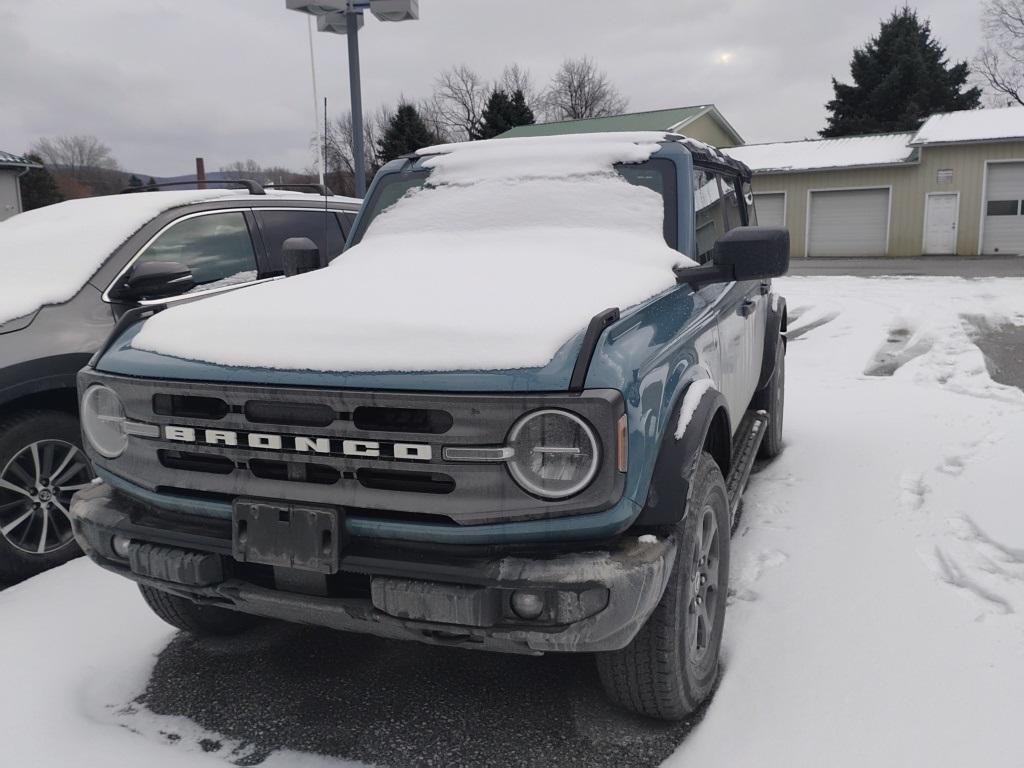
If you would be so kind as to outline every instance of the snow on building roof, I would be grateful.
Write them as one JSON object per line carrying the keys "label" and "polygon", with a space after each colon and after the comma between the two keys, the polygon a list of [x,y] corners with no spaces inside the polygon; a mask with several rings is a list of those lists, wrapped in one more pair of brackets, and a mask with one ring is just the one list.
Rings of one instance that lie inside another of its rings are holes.
{"label": "snow on building roof", "polygon": [[22,156],[0,150],[0,167],[8,166],[21,167],[42,167],[36,163]]}
{"label": "snow on building roof", "polygon": [[747,145],[721,150],[726,154],[746,164],[755,173],[821,170],[844,168],[901,164],[913,161],[915,151],[909,144],[913,133],[896,133],[840,138]]}
{"label": "snow on building roof", "polygon": [[232,191],[220,190],[148,192],[70,200],[16,215],[0,223],[0,318],[0,323],[29,314],[47,304],[61,303],[70,299],[80,290],[117,247],[158,214],[178,206],[231,195]]}
{"label": "snow on building roof", "polygon": [[910,143],[914,146],[949,143],[992,141],[1015,139],[1024,139],[1024,106],[1006,107],[1008,108],[968,110],[932,115],[921,127]]}

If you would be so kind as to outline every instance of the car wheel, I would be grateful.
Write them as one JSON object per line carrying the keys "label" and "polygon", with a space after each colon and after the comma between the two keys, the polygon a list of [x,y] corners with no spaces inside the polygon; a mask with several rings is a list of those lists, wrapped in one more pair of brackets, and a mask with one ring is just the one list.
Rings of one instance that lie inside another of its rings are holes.
{"label": "car wheel", "polygon": [[157,616],[170,625],[194,635],[203,636],[233,635],[244,631],[262,622],[259,618],[239,612],[214,606],[202,605],[182,597],[140,584],[139,588],[145,601]]}
{"label": "car wheel", "polygon": [[659,604],[634,639],[622,650],[597,654],[598,669],[603,686],[610,699],[633,712],[665,720],[680,720],[693,713],[710,695],[718,675],[719,654],[725,614],[729,564],[729,510],[724,480],[718,466],[709,453],[703,452],[698,466],[688,512],[677,528],[679,545],[672,575]]}
{"label": "car wheel", "polygon": [[771,380],[766,388],[757,394],[752,405],[753,409],[766,411],[769,417],[768,429],[763,438],[757,456],[762,459],[773,459],[783,451],[782,438],[785,396],[785,355],[786,349],[784,340],[781,334],[776,339],[776,368]]}
{"label": "car wheel", "polygon": [[76,491],[88,486],[94,475],[91,466],[82,449],[79,424],[75,417],[63,411],[24,411],[0,423],[0,579],[22,579],[63,563],[81,553],[74,540],[69,513],[70,498]]}

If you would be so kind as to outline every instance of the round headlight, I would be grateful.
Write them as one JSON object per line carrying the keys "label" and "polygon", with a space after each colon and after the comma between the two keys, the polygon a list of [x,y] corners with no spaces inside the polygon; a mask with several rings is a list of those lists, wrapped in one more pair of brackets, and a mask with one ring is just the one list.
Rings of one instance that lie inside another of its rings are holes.
{"label": "round headlight", "polygon": [[514,424],[509,434],[507,443],[515,452],[507,463],[514,480],[529,493],[549,499],[565,498],[581,491],[593,480],[599,465],[599,446],[593,430],[583,419],[567,411],[548,409],[529,413]]}
{"label": "round headlight", "polygon": [[128,443],[128,436],[125,429],[126,416],[122,403],[114,391],[104,385],[94,385],[86,391],[81,403],[81,418],[84,435],[96,451],[106,458],[115,458],[123,453]]}

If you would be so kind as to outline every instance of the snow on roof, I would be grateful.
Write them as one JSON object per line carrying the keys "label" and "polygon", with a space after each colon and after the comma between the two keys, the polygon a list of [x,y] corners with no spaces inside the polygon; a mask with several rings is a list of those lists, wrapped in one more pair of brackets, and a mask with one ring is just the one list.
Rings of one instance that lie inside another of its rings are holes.
{"label": "snow on roof", "polygon": [[754,172],[782,172],[899,164],[911,161],[915,150],[908,145],[913,133],[896,133],[853,137],[747,145],[722,150],[726,154],[745,163]]}
{"label": "snow on roof", "polygon": [[0,166],[33,167],[41,167],[40,165],[22,156],[0,150]]}
{"label": "snow on roof", "polygon": [[661,133],[620,134],[501,140],[436,147],[421,151],[432,170],[429,185],[410,191],[372,222],[363,240],[322,270],[170,308],[147,320],[131,346],[152,352],[234,366],[317,371],[415,371],[504,370],[545,366],[602,308],[633,306],[674,285],[673,264],[690,263],[663,241],[663,199],[653,190],[626,182],[612,167],[615,162],[642,162],[658,149]]}
{"label": "snow on roof", "polygon": [[71,200],[15,215],[0,224],[0,323],[29,314],[47,304],[61,303],[70,299],[79,291],[116,248],[150,220],[163,211],[186,204],[232,195],[227,189],[226,190],[146,192]]}
{"label": "snow on roof", "polygon": [[1024,139],[1024,105],[1007,108],[968,110],[932,115],[921,127],[910,143],[914,145],[1003,140],[1017,138]]}

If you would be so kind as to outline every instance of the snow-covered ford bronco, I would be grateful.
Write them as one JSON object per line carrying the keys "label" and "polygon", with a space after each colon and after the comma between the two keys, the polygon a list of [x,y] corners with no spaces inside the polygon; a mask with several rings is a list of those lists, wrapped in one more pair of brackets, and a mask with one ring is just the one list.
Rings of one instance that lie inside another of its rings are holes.
{"label": "snow-covered ford bronco", "polygon": [[176,627],[195,633],[233,633],[267,617],[437,644],[519,653],[593,652],[610,698],[632,710],[668,720],[686,716],[708,696],[716,678],[728,583],[730,529],[755,456],[770,457],[781,451],[786,308],[769,281],[788,269],[788,232],[755,226],[748,168],[699,142],[661,132],[486,141],[430,148],[386,165],[376,177],[342,256],[324,270],[158,311],[152,306],[121,325],[78,377],[85,444],[101,482],[77,494],[71,506],[76,538],[95,562],[136,581],[154,612]]}

